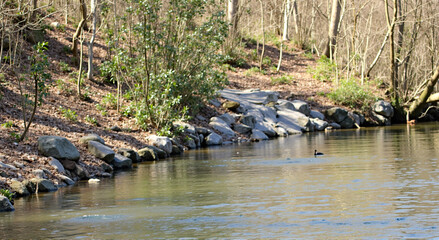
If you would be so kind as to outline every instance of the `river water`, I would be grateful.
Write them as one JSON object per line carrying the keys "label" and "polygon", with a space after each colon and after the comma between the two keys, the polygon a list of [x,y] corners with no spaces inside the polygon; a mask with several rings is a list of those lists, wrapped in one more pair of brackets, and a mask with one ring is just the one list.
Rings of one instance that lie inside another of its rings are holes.
{"label": "river water", "polygon": [[[154,163],[142,163],[132,170],[118,173],[114,178],[102,180],[99,184],[80,183],[72,187],[61,188],[58,192],[41,194],[19,199],[15,203],[16,211],[11,213],[0,213],[0,238],[118,239],[183,238],[312,238],[316,239],[389,238],[439,238],[439,124],[432,123],[413,126],[397,126],[305,134],[263,142],[240,144],[189,151],[178,157]],[[324,156],[313,157],[314,148],[322,152]]]}

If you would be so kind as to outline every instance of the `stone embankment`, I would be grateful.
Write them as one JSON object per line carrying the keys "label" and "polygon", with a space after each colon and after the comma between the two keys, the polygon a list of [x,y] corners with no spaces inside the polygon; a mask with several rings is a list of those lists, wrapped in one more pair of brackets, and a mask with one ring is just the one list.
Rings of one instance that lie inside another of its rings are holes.
{"label": "stone embankment", "polygon": [[[70,141],[63,137],[55,136],[41,136],[38,140],[38,150],[41,155],[51,158],[50,164],[57,172],[54,177],[48,169],[36,169],[32,171],[33,178],[20,181],[16,179],[11,179],[10,189],[14,192],[17,197],[39,192],[55,191],[60,187],[73,184],[80,180],[88,180],[94,182],[96,177],[111,177],[114,170],[125,169],[130,169],[134,163],[161,160],[175,154],[180,154],[186,149],[192,149],[204,146],[220,145],[248,139],[255,141],[267,140],[271,138],[280,137],[308,132],[360,127],[365,123],[365,117],[342,108],[336,107],[329,109],[323,113],[312,110],[306,102],[297,100],[291,101],[279,99],[279,93],[272,91],[250,90],[242,91],[227,89],[219,92],[220,96],[224,101],[212,100],[211,104],[230,110],[228,113],[209,119],[210,128],[198,127],[182,122],[174,122],[174,130],[182,132],[183,140],[179,142],[172,138],[157,136],[149,136],[146,140],[151,144],[137,150],[123,148],[115,149],[106,145],[104,139],[94,133],[80,138],[80,143],[87,147],[88,151],[97,158],[102,160],[99,167],[99,174],[91,175],[80,160],[80,152]],[[393,108],[388,102],[378,101],[371,108],[374,123],[381,125],[389,125],[393,112]],[[13,211],[13,207],[7,198],[0,195],[0,211]],[[27,167],[19,163],[10,165],[0,162],[1,168],[13,171]],[[5,175],[4,171],[0,171],[1,174]]]}

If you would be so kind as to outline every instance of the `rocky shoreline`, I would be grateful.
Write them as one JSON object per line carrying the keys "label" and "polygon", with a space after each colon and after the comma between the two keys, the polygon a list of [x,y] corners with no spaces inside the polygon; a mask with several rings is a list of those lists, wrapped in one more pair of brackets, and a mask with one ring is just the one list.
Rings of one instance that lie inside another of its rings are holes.
{"label": "rocky shoreline", "polygon": [[[0,175],[6,182],[7,189],[17,197],[26,196],[33,193],[54,191],[63,186],[72,185],[81,180],[98,181],[98,178],[111,177],[114,171],[132,168],[134,163],[162,160],[170,156],[179,154],[188,149],[246,141],[258,141],[307,132],[354,128],[366,125],[390,125],[394,110],[390,103],[380,100],[371,107],[370,119],[366,119],[363,115],[338,107],[328,109],[324,113],[312,110],[306,102],[298,100],[291,101],[279,99],[279,93],[275,91],[263,91],[258,89],[240,90],[225,89],[219,92],[220,101],[213,99],[210,103],[216,107],[227,109],[227,113],[208,119],[197,115],[199,121],[208,122],[209,128],[197,126],[182,122],[174,123],[174,131],[180,132],[181,138],[177,139],[152,135],[145,139],[149,144],[137,150],[107,146],[104,140],[98,134],[88,134],[79,140],[80,144],[99,160],[97,166],[89,166],[80,160],[80,153],[77,147],[66,138],[59,136],[42,136],[38,138],[38,151],[51,168],[31,169],[21,162],[6,163],[2,161],[6,156],[0,156]],[[0,194],[0,211],[14,211],[13,206],[8,198]],[[32,173],[30,178],[21,174],[25,170]]]}

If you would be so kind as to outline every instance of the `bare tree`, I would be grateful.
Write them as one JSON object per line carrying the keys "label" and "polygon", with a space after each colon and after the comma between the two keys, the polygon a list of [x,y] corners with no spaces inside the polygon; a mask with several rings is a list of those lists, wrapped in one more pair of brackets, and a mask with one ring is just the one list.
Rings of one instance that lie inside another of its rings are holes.
{"label": "bare tree", "polygon": [[390,62],[389,67],[390,71],[389,75],[390,85],[390,90],[392,94],[392,98],[396,101],[398,101],[398,92],[397,94],[398,83],[396,73],[395,51],[394,36],[394,31],[395,25],[397,18],[398,5],[396,0],[394,1],[393,10],[393,16],[391,20],[390,18],[389,11],[389,7],[388,0],[385,0],[385,7],[386,19],[388,28],[389,36],[389,41],[390,45],[389,50],[390,57],[389,60]]}
{"label": "bare tree", "polygon": [[[88,54],[89,54],[88,59],[88,67],[87,78],[91,80],[93,79],[93,47],[96,34],[96,3],[95,1],[97,0],[90,0],[91,4],[92,18],[93,16],[92,25],[92,36],[89,43],[88,50],[89,51]],[[130,44],[131,42],[131,37],[130,39]]]}
{"label": "bare tree", "polygon": [[77,48],[78,38],[80,35],[83,29],[87,18],[85,8],[85,1],[83,0],[79,0],[80,4],[81,14],[81,19],[80,23],[79,23],[75,33],[73,36],[72,41],[72,49],[73,55],[75,62],[75,64],[78,64],[78,50]]}
{"label": "bare tree", "polygon": [[340,0],[333,0],[332,3],[331,19],[330,24],[328,35],[328,39],[324,53],[325,57],[332,58],[332,55],[334,52],[336,44],[336,40],[338,32],[338,27],[340,19],[341,13],[341,5]]}
{"label": "bare tree", "polygon": [[228,0],[228,22],[230,25],[229,30],[232,32],[236,31],[237,25],[237,20],[238,4],[238,0]]}

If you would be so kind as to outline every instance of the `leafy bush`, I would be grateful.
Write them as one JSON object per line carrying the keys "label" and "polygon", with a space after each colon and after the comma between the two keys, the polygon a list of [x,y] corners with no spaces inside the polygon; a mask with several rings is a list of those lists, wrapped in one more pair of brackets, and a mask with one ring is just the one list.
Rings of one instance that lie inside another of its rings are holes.
{"label": "leafy bush", "polygon": [[102,99],[102,103],[109,108],[114,109],[118,108],[117,107],[117,100],[116,96],[111,93],[107,93]]}
{"label": "leafy bush", "polygon": [[324,82],[328,81],[332,81],[335,75],[334,74],[336,71],[336,64],[330,60],[330,59],[323,55],[318,61],[317,59],[317,66],[315,67],[310,67],[307,69],[308,73],[311,73],[313,78],[320,81]]}
{"label": "leafy bush", "polygon": [[85,121],[93,125],[97,126],[98,124],[97,119],[94,117],[92,117],[88,115],[85,117]]}
{"label": "leafy bush", "polygon": [[62,61],[59,62],[60,70],[64,73],[70,72],[72,71],[70,66],[68,66],[70,65]]}
{"label": "leafy bush", "polygon": [[257,67],[253,67],[249,69],[244,72],[244,75],[247,76],[253,76],[255,74],[259,73],[263,75],[267,74],[266,73],[265,70],[261,70],[261,69]]}
{"label": "leafy bush", "polygon": [[365,111],[369,108],[371,104],[378,99],[364,86],[358,84],[355,79],[341,79],[337,88],[332,92],[327,94],[327,97],[336,103],[354,108],[359,108]]}
{"label": "leafy bush", "polygon": [[270,66],[272,63],[271,59],[269,57],[265,56],[263,59],[262,64],[266,66]]}
{"label": "leafy bush", "polygon": [[70,110],[72,109],[68,109],[61,107],[59,109],[63,116],[65,118],[72,122],[76,122],[77,120],[77,116],[76,111]]}
{"label": "leafy bush", "polygon": [[11,192],[7,189],[0,189],[0,194],[7,198],[8,198],[8,199],[13,205],[13,201],[14,193]]}
{"label": "leafy bush", "polygon": [[14,125],[15,124],[11,121],[7,121],[9,122],[6,122],[0,125],[4,128],[12,128]]}

